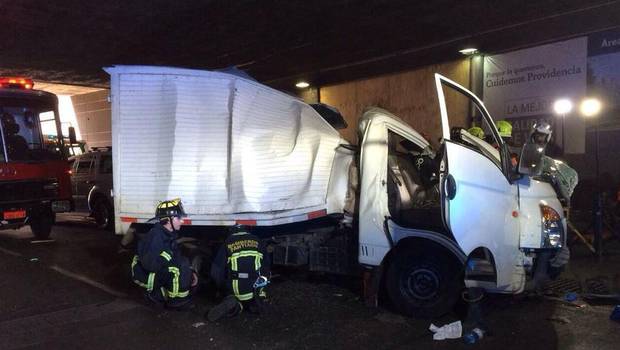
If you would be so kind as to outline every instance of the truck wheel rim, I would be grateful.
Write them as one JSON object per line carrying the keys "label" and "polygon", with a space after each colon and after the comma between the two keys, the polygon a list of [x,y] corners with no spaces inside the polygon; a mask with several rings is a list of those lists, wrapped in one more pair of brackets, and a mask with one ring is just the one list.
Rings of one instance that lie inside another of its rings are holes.
{"label": "truck wheel rim", "polygon": [[433,270],[426,268],[419,268],[411,271],[406,277],[404,285],[406,293],[415,299],[428,300],[435,298],[438,294],[440,283],[439,277]]}

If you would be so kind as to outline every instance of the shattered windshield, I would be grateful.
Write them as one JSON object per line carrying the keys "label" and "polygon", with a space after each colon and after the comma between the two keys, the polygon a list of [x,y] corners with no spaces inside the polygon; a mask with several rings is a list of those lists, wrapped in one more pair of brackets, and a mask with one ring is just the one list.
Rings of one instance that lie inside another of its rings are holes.
{"label": "shattered windshield", "polygon": [[6,101],[0,101],[0,146],[0,159],[11,161],[35,161],[61,158],[61,151],[58,142],[54,106],[46,106],[42,104],[35,104],[26,100],[11,99]]}

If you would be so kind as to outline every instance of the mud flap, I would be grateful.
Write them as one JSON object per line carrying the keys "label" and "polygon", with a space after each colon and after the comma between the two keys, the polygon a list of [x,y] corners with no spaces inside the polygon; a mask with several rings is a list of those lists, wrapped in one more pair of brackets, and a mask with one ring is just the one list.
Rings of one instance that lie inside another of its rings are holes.
{"label": "mud flap", "polygon": [[365,305],[369,307],[378,307],[379,292],[381,279],[383,274],[383,265],[369,269],[365,269],[362,274],[363,274],[363,296]]}

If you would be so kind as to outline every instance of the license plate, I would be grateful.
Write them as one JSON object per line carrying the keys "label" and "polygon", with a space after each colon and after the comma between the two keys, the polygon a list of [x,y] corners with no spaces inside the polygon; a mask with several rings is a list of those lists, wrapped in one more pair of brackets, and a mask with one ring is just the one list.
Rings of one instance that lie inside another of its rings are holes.
{"label": "license plate", "polygon": [[17,210],[13,211],[5,211],[3,214],[3,216],[5,220],[18,219],[25,218],[26,216],[26,211],[24,210]]}

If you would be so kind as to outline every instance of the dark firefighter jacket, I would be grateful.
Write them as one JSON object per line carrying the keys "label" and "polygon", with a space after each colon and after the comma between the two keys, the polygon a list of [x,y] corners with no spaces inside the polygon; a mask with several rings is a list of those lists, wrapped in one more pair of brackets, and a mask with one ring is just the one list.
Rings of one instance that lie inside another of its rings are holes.
{"label": "dark firefighter jacket", "polygon": [[254,284],[260,275],[269,277],[270,271],[270,265],[264,254],[265,250],[261,241],[255,236],[246,232],[238,232],[230,235],[219,250],[212,266],[211,274],[217,284],[228,292],[234,294],[238,300],[243,301],[251,300],[254,296]]}
{"label": "dark firefighter jacket", "polygon": [[158,222],[149,232],[145,238],[138,243],[137,253],[132,263],[132,271],[134,282],[139,285],[145,288],[150,292],[163,287],[162,291],[165,298],[187,297],[191,283],[192,273],[188,259],[181,254],[179,247],[176,241],[178,236],[176,231],[170,232]]}

